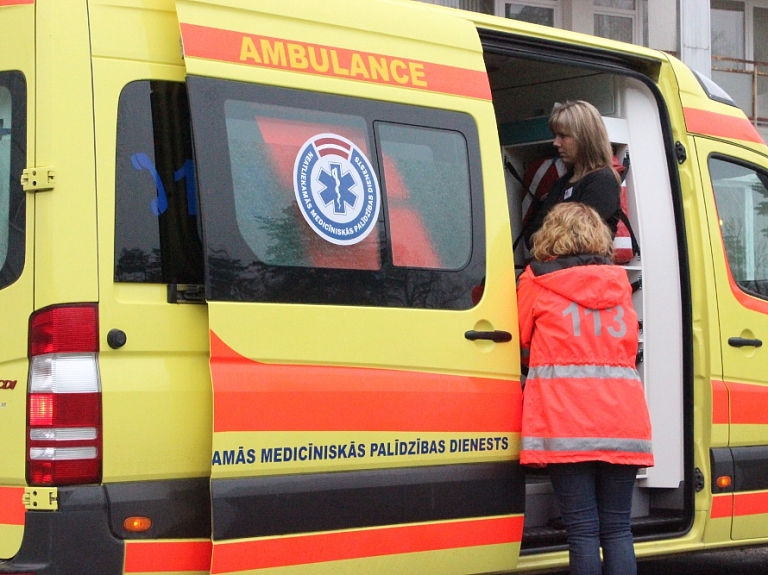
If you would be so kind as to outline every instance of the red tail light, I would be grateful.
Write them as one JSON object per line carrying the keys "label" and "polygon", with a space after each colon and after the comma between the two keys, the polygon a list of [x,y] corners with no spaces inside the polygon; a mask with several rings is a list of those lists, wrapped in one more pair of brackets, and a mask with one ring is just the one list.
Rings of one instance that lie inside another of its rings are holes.
{"label": "red tail light", "polygon": [[68,306],[53,306],[36,312],[30,319],[30,370],[28,388],[27,460],[27,480],[30,485],[62,485],[101,482],[102,442],[101,391],[97,359],[98,345],[98,310],[95,304],[76,304]]}
{"label": "red tail light", "polygon": [[32,315],[30,320],[29,351],[30,357],[51,353],[82,352],[98,352],[98,310],[96,304],[75,304],[66,306],[52,306],[41,310]]}

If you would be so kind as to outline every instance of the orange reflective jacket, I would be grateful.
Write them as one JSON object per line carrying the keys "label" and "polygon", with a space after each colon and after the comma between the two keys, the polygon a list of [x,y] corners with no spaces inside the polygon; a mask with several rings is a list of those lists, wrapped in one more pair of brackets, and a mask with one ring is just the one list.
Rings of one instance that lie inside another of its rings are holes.
{"label": "orange reflective jacket", "polygon": [[524,393],[523,407],[521,464],[565,463],[596,460],[647,467],[653,465],[650,421],[642,382],[636,369],[638,325],[631,299],[632,291],[625,271],[605,258],[591,255],[558,257],[546,263],[532,263],[519,278],[518,298],[523,360],[529,367]]}

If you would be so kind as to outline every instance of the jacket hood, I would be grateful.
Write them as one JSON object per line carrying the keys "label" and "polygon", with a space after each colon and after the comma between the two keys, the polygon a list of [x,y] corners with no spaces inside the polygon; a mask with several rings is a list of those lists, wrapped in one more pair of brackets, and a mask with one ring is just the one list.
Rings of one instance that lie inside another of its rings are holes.
{"label": "jacket hood", "polygon": [[547,262],[540,263],[536,262],[530,265],[532,279],[541,287],[553,292],[588,309],[607,309],[615,306],[624,301],[631,289],[625,270],[600,256],[588,255],[576,255],[578,256],[559,257]]}

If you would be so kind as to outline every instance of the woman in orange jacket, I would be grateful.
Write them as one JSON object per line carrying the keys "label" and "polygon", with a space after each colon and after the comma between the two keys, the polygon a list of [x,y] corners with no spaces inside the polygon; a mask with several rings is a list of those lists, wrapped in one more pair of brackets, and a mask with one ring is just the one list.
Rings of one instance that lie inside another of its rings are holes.
{"label": "woman in orange jacket", "polygon": [[[523,361],[529,368],[524,391],[521,464],[546,465],[567,530],[572,575],[635,575],[636,565],[630,523],[632,494],[638,467],[652,466],[651,427],[642,382],[636,369],[638,325],[631,299],[632,290],[625,271],[612,263],[613,244],[610,231],[596,211],[584,204],[568,202],[556,205],[546,217],[541,229],[533,236],[533,262],[520,277],[518,296]],[[600,550],[602,545],[605,566],[601,571]]]}

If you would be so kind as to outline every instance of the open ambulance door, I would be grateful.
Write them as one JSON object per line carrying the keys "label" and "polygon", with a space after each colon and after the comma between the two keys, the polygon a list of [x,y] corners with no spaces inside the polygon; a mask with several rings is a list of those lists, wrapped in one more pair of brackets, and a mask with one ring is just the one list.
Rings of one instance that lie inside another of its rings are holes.
{"label": "open ambulance door", "polygon": [[[525,483],[518,461],[521,400],[512,254],[501,168],[496,146],[480,146],[481,134],[497,136],[479,40],[472,24],[448,16],[421,18],[423,7],[352,0],[324,4],[308,0],[262,3],[176,1],[186,63],[205,251],[214,411],[211,483],[213,517],[213,573],[251,572],[278,567],[304,572],[308,563],[333,573],[496,572],[515,568],[522,534]],[[483,177],[483,167],[495,173],[498,181]]]}
{"label": "open ambulance door", "polygon": [[4,31],[0,38],[0,307],[2,314],[0,333],[0,435],[2,442],[0,461],[0,561],[14,557],[21,546],[25,522],[25,508],[23,502],[25,482],[26,447],[27,337],[29,318],[33,310],[33,247],[34,195],[25,193],[21,185],[22,170],[34,165],[31,151],[34,147],[27,135],[33,134],[34,102],[35,7],[31,1],[11,0],[0,4],[0,26]]}
{"label": "open ambulance door", "polygon": [[[707,210],[714,264],[722,357],[723,381],[713,382],[713,423],[729,423],[728,447],[712,447],[713,479],[713,519],[733,515],[731,537],[736,540],[765,537],[768,512],[768,371],[768,289],[768,158],[741,146],[699,137],[696,145],[705,192],[711,187],[713,194],[706,194]],[[720,474],[733,477],[732,485],[721,488],[714,483]]]}

